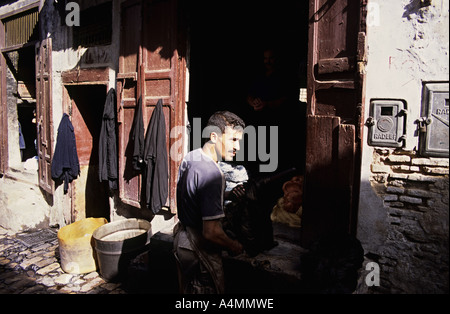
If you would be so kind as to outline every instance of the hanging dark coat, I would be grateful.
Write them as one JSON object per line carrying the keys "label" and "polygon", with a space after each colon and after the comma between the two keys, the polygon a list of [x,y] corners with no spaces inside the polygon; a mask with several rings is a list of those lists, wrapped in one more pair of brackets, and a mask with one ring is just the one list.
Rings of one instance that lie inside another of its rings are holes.
{"label": "hanging dark coat", "polygon": [[133,127],[132,133],[133,149],[133,153],[132,164],[134,170],[141,171],[144,165],[144,128],[142,108],[142,100],[143,99],[139,98],[136,109],[133,123],[132,127]]}
{"label": "hanging dark coat", "polygon": [[80,168],[76,145],[76,141],[74,132],[74,128],[70,120],[68,115],[64,113],[59,126],[56,145],[51,165],[51,174],[53,180],[64,180],[64,193],[67,193],[68,189],[68,184],[78,177],[80,173]]}
{"label": "hanging dark coat", "polygon": [[111,189],[118,189],[118,163],[117,146],[116,123],[116,96],[115,91],[112,87],[108,93],[105,101],[102,122],[99,141],[99,178],[100,182],[108,181],[109,187]]}
{"label": "hanging dark coat", "polygon": [[145,140],[144,162],[146,166],[145,171],[145,198],[147,206],[155,213],[159,212],[166,202],[168,195],[168,157],[166,139],[166,127],[162,104],[162,100],[160,98],[154,110],[149,123]]}

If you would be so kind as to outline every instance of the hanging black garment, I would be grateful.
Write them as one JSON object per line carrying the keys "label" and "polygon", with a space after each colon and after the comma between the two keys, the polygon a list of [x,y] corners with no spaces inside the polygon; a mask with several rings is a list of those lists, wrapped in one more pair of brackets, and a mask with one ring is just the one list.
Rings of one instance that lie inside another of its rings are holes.
{"label": "hanging black garment", "polygon": [[166,127],[161,98],[158,102],[150,120],[145,140],[145,144],[144,161],[146,166],[145,171],[145,198],[147,206],[155,213],[159,212],[166,202],[168,195],[168,159],[166,139]]}
{"label": "hanging black garment", "polygon": [[143,99],[139,98],[136,109],[133,124],[132,138],[133,144],[133,156],[132,161],[133,169],[139,171],[143,170],[144,162],[144,127],[142,109],[142,100]]}
{"label": "hanging black garment", "polygon": [[77,153],[74,129],[68,115],[64,113],[58,129],[57,141],[51,165],[51,174],[53,180],[64,180],[64,193],[67,193],[68,189],[68,184],[78,177],[80,173],[80,167]]}
{"label": "hanging black garment", "polygon": [[104,107],[102,122],[99,141],[99,178],[100,182],[104,181],[108,181],[109,187],[111,189],[118,189],[118,164],[117,147],[116,124],[116,97],[115,90],[111,87],[107,95]]}

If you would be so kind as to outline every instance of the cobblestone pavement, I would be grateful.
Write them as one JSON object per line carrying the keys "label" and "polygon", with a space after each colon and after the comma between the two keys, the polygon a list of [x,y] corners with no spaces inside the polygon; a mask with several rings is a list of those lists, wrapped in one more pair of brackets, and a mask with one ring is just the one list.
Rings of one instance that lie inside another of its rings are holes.
{"label": "cobblestone pavement", "polygon": [[58,241],[56,231],[52,231],[47,239],[30,245],[21,240],[21,236],[27,235],[24,233],[14,234],[0,227],[0,294],[127,294],[120,283],[108,283],[99,276],[98,272],[94,272],[83,274],[70,274],[66,273],[61,269],[59,261]]}

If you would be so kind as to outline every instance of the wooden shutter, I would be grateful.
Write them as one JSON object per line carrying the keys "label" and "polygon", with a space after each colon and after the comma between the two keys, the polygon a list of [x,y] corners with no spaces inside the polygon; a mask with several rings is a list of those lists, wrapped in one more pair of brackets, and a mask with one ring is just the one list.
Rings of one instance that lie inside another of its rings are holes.
{"label": "wooden shutter", "polygon": [[51,177],[51,160],[53,152],[53,130],[52,107],[52,68],[51,64],[52,46],[51,37],[36,44],[36,107],[37,129],[37,143],[39,170],[38,169],[40,187],[45,191],[51,194],[54,192],[54,182]]}
{"label": "wooden shutter", "polygon": [[365,1],[345,0],[310,0],[308,56],[308,96],[305,187],[302,223],[302,245],[306,247],[320,236],[332,230],[355,232],[355,215],[357,211],[359,187],[362,128],[362,91],[365,35],[364,24]]}
{"label": "wooden shutter", "polygon": [[125,203],[133,206],[140,207],[140,182],[141,178],[138,174],[134,172],[131,164],[133,151],[130,135],[132,128],[133,119],[138,97],[140,96],[138,85],[138,70],[140,65],[141,49],[140,41],[141,39],[141,1],[128,1],[122,4],[121,11],[121,32],[120,45],[119,72],[117,78],[118,103],[119,143],[119,195],[121,200]]}
{"label": "wooden shutter", "polygon": [[176,180],[179,161],[170,157],[170,148],[180,138],[170,138],[170,130],[177,125],[182,125],[184,120],[184,90],[185,60],[182,54],[183,50],[183,41],[179,40],[177,25],[177,15],[176,0],[163,0],[161,1],[127,1],[122,7],[121,52],[119,63],[118,85],[119,97],[119,149],[120,197],[123,202],[140,208],[141,202],[142,176],[136,173],[132,167],[132,145],[130,136],[133,120],[138,99],[142,97],[144,127],[146,132],[152,113],[159,99],[163,99],[163,110],[166,122],[166,134],[167,150],[169,158],[169,195],[166,205],[171,208],[173,213],[176,209]]}

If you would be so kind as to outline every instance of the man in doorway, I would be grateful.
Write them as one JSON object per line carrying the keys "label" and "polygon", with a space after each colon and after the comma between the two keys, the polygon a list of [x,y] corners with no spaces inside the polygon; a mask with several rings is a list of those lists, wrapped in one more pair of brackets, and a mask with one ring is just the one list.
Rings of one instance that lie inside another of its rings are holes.
{"label": "man in doorway", "polygon": [[228,111],[221,111],[213,114],[209,119],[205,130],[208,137],[203,147],[192,151],[185,156],[179,168],[177,188],[177,202],[179,222],[174,230],[174,252],[178,265],[180,284],[180,292],[185,293],[220,293],[224,293],[225,287],[221,250],[227,250],[234,255],[242,253],[243,247],[241,243],[228,237],[222,227],[220,219],[225,216],[223,209],[225,185],[224,176],[218,165],[218,161],[231,161],[240,148],[239,142],[242,138],[245,125],[241,118]]}
{"label": "man in doorway", "polygon": [[263,57],[264,73],[254,81],[250,88],[247,100],[248,104],[252,107],[254,111],[258,111],[276,109],[283,105],[288,99],[287,82],[283,81],[284,77],[280,72],[277,57],[273,48],[266,48],[263,53]]}

